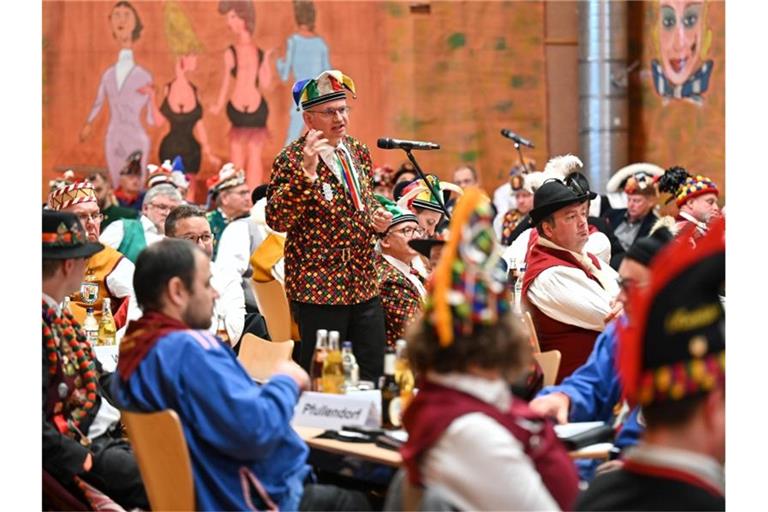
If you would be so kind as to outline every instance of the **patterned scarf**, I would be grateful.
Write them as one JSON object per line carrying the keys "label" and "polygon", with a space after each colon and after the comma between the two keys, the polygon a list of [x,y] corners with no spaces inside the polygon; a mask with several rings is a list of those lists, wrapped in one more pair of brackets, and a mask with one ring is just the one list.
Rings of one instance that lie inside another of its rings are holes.
{"label": "patterned scarf", "polygon": [[676,85],[669,81],[664,74],[663,69],[658,60],[653,60],[651,64],[654,85],[657,93],[661,96],[680,99],[687,98],[699,103],[703,102],[702,101],[701,95],[707,91],[709,85],[709,81],[713,67],[713,60],[706,61],[696,72],[681,85]]}
{"label": "patterned scarf", "polygon": [[171,332],[190,329],[185,323],[157,311],[146,311],[140,319],[129,323],[125,336],[121,342],[117,370],[122,380],[127,381],[144,358],[158,340]]}

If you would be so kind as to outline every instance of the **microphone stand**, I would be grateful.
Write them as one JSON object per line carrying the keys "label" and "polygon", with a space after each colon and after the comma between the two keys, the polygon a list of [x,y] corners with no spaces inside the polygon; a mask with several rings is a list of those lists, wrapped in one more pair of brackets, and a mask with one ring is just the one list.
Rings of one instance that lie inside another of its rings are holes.
{"label": "microphone stand", "polygon": [[514,146],[518,153],[520,162],[522,166],[526,173],[530,173],[530,170],[527,163],[525,162],[522,151],[520,147],[522,145],[516,141],[512,141],[514,142]]}
{"label": "microphone stand", "polygon": [[436,191],[433,186],[430,182],[426,177],[424,173],[418,164],[410,149],[403,149],[406,153],[408,158],[413,165],[419,176],[425,183],[433,198],[435,198],[447,219],[450,221],[451,217],[444,203],[443,203],[440,191]]}

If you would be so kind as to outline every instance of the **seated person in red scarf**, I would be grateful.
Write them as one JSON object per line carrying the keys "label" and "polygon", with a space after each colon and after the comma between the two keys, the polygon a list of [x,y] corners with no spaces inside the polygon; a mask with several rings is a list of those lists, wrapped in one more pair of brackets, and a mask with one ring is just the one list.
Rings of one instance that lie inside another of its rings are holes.
{"label": "seated person in red scarf", "polygon": [[675,166],[666,170],[658,180],[657,184],[659,191],[671,194],[667,202],[674,200],[679,210],[675,219],[678,236],[696,239],[706,233],[708,229],[708,225],[713,219],[722,216],[718,203],[719,190],[715,182],[709,178],[701,175],[691,175],[683,167]]}
{"label": "seated person in red scarf", "polygon": [[408,358],[418,377],[419,392],[405,411],[403,423],[410,436],[401,451],[409,485],[440,490],[447,501],[458,510],[569,510],[577,496],[577,477],[574,465],[555,434],[550,421],[532,412],[525,402],[511,395],[510,384],[526,372],[531,356],[529,341],[519,321],[512,316],[505,278],[492,227],[493,215],[489,200],[478,188],[469,188],[458,202],[451,221],[451,232],[438,265],[428,283],[428,294],[424,314],[408,331]]}
{"label": "seated person in red scarf", "polygon": [[103,389],[111,375],[103,373],[81,326],[68,310],[62,310],[61,304],[65,297],[80,287],[90,257],[103,249],[101,244],[89,241],[88,235],[74,213],[42,210],[42,263],[43,423],[42,428],[43,468],[63,485],[76,493],[75,482],[76,476],[91,483],[126,509],[138,507],[147,510],[149,506],[136,461],[128,444],[122,437],[119,411],[109,403]]}
{"label": "seated person in red scarf", "polygon": [[263,386],[256,384],[239,362],[230,347],[207,331],[211,321],[214,301],[218,295],[211,285],[210,257],[189,240],[167,238],[146,248],[138,257],[135,276],[136,295],[145,316],[130,324],[121,345],[118,366],[119,377],[113,380],[112,388],[118,406],[127,409],[148,412],[173,409],[180,417],[192,464],[197,510],[216,510],[282,509],[289,510],[364,510],[370,507],[363,495],[332,486],[307,483],[312,471],[307,464],[308,447],[290,425],[300,393],[310,383],[307,374],[296,364],[286,361],[279,366],[275,375]]}
{"label": "seated person in red scarf", "polygon": [[556,381],[558,384],[586,361],[592,350],[596,338],[605,326],[605,322],[616,316],[614,298],[618,295],[617,272],[584,249],[589,237],[588,212],[589,191],[580,186],[578,181],[567,178],[565,182],[554,178],[546,181],[534,193],[534,209],[529,213],[537,231],[532,234],[522,288],[523,298],[532,315],[542,351],[558,349],[563,356]]}

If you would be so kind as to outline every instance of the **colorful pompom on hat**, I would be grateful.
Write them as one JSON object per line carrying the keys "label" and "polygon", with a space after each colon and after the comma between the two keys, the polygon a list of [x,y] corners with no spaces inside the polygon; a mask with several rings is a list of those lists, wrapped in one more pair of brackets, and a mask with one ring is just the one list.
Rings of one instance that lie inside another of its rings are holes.
{"label": "colorful pompom on hat", "polygon": [[478,328],[495,324],[510,311],[509,292],[506,283],[506,267],[500,255],[493,228],[493,211],[490,200],[478,187],[469,187],[459,200],[453,212],[449,233],[438,264],[426,285],[428,292],[424,309],[423,321],[435,331],[442,348],[451,345],[456,336],[471,336]]}
{"label": "colorful pompom on hat", "polygon": [[47,205],[49,209],[56,210],[61,210],[76,204],[91,202],[97,202],[93,185],[87,181],[75,181],[74,173],[70,169],[60,178],[55,179],[50,182],[52,188],[47,199]]}
{"label": "colorful pompom on hat", "polygon": [[407,209],[399,207],[395,202],[385,197],[375,193],[374,196],[378,202],[382,205],[382,207],[392,214],[392,218],[387,233],[392,227],[405,222],[418,222],[418,220],[414,213]]}
{"label": "colorful pompom on hat", "polygon": [[246,180],[244,171],[236,169],[233,163],[229,162],[224,164],[217,175],[215,175],[208,179],[206,183],[211,194],[215,195],[224,190],[244,184]]}
{"label": "colorful pompom on hat", "polygon": [[714,181],[707,177],[700,175],[695,176],[690,174],[682,167],[676,166],[666,170],[662,176],[658,178],[658,189],[663,192],[667,192],[673,195],[668,202],[674,198],[678,207],[681,207],[688,200],[702,195],[711,193],[719,196],[719,190]]}
{"label": "colorful pompom on hat", "polygon": [[345,75],[340,70],[328,70],[323,72],[315,78],[300,80],[294,84],[292,92],[293,98],[298,110],[299,104],[303,110],[323,103],[344,98],[347,90],[355,97],[356,92],[354,83],[351,78]]}
{"label": "colorful pompom on hat", "polygon": [[608,181],[606,185],[606,191],[610,193],[618,192],[622,190],[628,194],[656,195],[655,180],[664,173],[664,169],[657,165],[651,163],[639,162],[624,167],[615,172]]}
{"label": "colorful pompom on hat", "polygon": [[629,324],[619,327],[618,367],[625,394],[630,404],[643,406],[664,401],[673,401],[706,393],[725,383],[725,313],[719,298],[725,282],[725,243],[723,219],[717,219],[695,246],[677,238],[665,246],[653,260],[651,266],[651,283],[647,288],[631,290],[629,300],[632,306],[632,314]]}
{"label": "colorful pompom on hat", "polygon": [[42,214],[42,254],[44,259],[55,259],[86,258],[102,250],[104,246],[100,243],[89,242],[86,232],[76,215],[72,213],[47,210],[43,209]]}

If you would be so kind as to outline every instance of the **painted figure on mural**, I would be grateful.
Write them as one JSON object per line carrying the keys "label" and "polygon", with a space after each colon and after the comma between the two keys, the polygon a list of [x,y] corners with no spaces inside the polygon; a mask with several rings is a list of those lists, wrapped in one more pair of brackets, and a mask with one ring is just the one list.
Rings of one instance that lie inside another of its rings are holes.
{"label": "painted figure on mural", "polygon": [[[317,76],[324,70],[332,68],[329,59],[329,49],[324,39],[315,33],[315,26],[316,12],[313,0],[293,0],[295,18],[298,30],[286,39],[286,52],[284,58],[277,58],[276,67],[282,81],[288,81],[291,73],[293,73],[293,82]],[[289,127],[284,145],[288,145],[300,136],[304,128],[304,123],[301,111],[297,108],[291,110]]]}
{"label": "painted figure on mural", "polygon": [[711,44],[712,32],[706,25],[707,2],[684,0],[660,0],[658,7],[658,20],[654,28],[654,40],[659,58],[651,61],[654,86],[657,93],[665,98],[686,99],[701,105],[702,95],[707,91],[714,61],[706,59]]}
{"label": "painted figure on mural", "polygon": [[[252,0],[233,1],[221,0],[218,5],[218,12],[226,16],[226,21],[235,38],[235,44],[229,46],[224,53],[224,74],[218,100],[211,110],[213,114],[219,114],[226,104],[226,113],[232,125],[229,133],[230,151],[229,159],[235,166],[246,170],[246,179],[250,189],[264,182],[261,154],[263,145],[268,135],[267,124],[269,109],[262,92],[270,88],[272,80],[272,71],[270,59],[275,49],[264,51],[256,46],[253,40],[253,33],[255,29],[255,9]],[[234,79],[234,84],[230,94],[230,83]]]}
{"label": "painted figure on mural", "polygon": [[[133,46],[140,37],[143,25],[135,7],[129,1],[119,1],[114,5],[108,18],[113,37],[120,46],[117,62],[103,73],[93,106],[85,124],[80,131],[80,141],[84,142],[89,138],[92,131],[92,124],[101,111],[105,100],[109,103],[110,118],[105,138],[105,156],[114,188],[119,185],[119,175],[128,157],[135,151],[141,151],[141,168],[145,169],[151,142],[141,121],[142,110],[148,106],[149,98],[139,90],[152,82],[152,74],[134,62]],[[151,125],[155,125],[151,107],[146,109],[146,122]]]}
{"label": "painted figure on mural", "polygon": [[164,85],[162,103],[158,106],[155,87],[150,85],[141,90],[150,96],[154,116],[159,127],[167,122],[170,128],[159,145],[159,163],[166,160],[175,161],[176,157],[180,157],[185,173],[189,179],[188,199],[194,202],[198,185],[196,177],[201,167],[201,156],[205,156],[207,162],[217,169],[221,166],[221,161],[212,151],[203,121],[203,108],[199,100],[198,89],[189,79],[188,74],[194,72],[197,67],[198,56],[203,50],[203,46],[197,37],[190,21],[177,1],[167,1],[163,7],[164,24],[166,36],[171,52],[175,57],[174,78]]}

